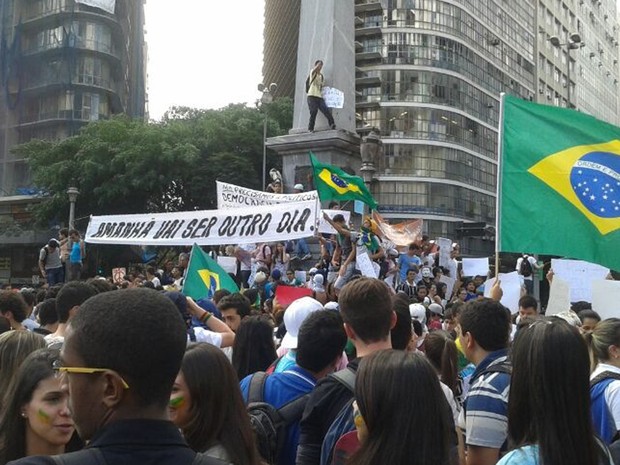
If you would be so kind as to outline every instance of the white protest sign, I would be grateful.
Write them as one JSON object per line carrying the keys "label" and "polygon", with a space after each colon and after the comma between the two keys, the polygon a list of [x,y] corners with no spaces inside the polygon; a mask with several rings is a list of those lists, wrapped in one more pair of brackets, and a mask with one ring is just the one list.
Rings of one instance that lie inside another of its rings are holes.
{"label": "white protest sign", "polygon": [[[513,313],[518,311],[518,303],[521,296],[521,281],[517,271],[505,274],[501,273],[498,275],[503,293],[501,300],[500,299],[501,304],[508,308]],[[491,290],[495,282],[495,276],[484,283],[484,297],[491,297]]]}
{"label": "white protest sign", "polygon": [[295,278],[305,285],[306,281],[307,281],[306,272],[307,271],[302,270],[298,270],[296,271],[295,272]]}
{"label": "white protest sign", "polygon": [[319,222],[318,231],[321,233],[333,234],[337,234],[337,231],[327,222],[323,216],[323,213],[326,213],[331,219],[338,214],[342,214],[344,218],[346,224],[349,224],[351,212],[346,210],[322,210],[321,214],[319,217]]}
{"label": "white protest sign", "polygon": [[462,275],[467,277],[471,277],[480,276],[486,277],[488,273],[489,269],[489,261],[488,257],[483,258],[462,258]]}
{"label": "white protest sign", "polygon": [[439,267],[449,267],[451,249],[452,247],[452,241],[449,239],[441,237],[438,237],[436,241],[439,248]]}
{"label": "white protest sign", "polygon": [[216,181],[217,193],[217,201],[218,209],[235,208],[281,204],[285,203],[300,202],[312,200],[318,201],[319,199],[317,190],[293,194],[278,194],[267,192],[259,191],[223,182]]}
{"label": "white protest sign", "polygon": [[150,214],[96,216],[91,217],[86,233],[85,242],[99,244],[154,245],[208,245],[258,243],[280,241],[314,236],[318,205],[315,200],[310,201],[245,208]]}
{"label": "white protest sign", "polygon": [[237,261],[235,257],[221,256],[217,256],[217,262],[222,268],[225,272],[236,274],[237,268]]}
{"label": "white protest sign", "polygon": [[442,274],[439,281],[446,284],[446,291],[445,296],[448,301],[451,299],[456,279],[453,278]]}
{"label": "white protest sign", "polygon": [[322,90],[322,95],[324,100],[327,107],[332,108],[343,108],[344,104],[344,92],[336,88],[324,86]]}
{"label": "white protest sign", "polygon": [[376,278],[378,277],[380,268],[378,264],[374,263],[366,252],[360,252],[360,246],[357,249],[358,252],[356,256],[356,268],[359,269],[362,275],[367,277]]}
{"label": "white protest sign", "polygon": [[592,282],[592,309],[595,311],[604,319],[615,317],[616,318],[620,317],[620,281],[608,280],[596,280]]}
{"label": "white protest sign", "polygon": [[583,301],[592,302],[592,281],[604,279],[609,273],[609,269],[602,266],[584,261],[577,260],[557,259],[552,259],[551,264],[554,274],[569,283],[571,291],[570,298],[571,302]]}
{"label": "white protest sign", "polygon": [[116,283],[121,283],[124,279],[126,275],[126,268],[113,268],[112,271],[113,282]]}
{"label": "white protest sign", "polygon": [[550,316],[562,312],[570,310],[571,306],[570,299],[570,285],[567,281],[555,275],[550,286],[549,298],[546,310],[545,315]]}

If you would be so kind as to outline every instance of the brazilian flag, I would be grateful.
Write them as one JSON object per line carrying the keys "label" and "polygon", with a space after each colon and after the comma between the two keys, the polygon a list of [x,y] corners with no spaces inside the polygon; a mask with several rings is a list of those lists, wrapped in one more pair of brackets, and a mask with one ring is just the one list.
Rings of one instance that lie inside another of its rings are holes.
{"label": "brazilian flag", "polygon": [[192,249],[189,263],[185,277],[182,292],[187,296],[191,297],[195,300],[212,297],[215,291],[222,289],[228,290],[232,293],[239,292],[239,288],[234,281],[220,265],[201,249],[198,245],[194,244]]}
{"label": "brazilian flag", "polygon": [[339,201],[344,200],[358,200],[366,204],[372,209],[377,210],[377,204],[371,194],[366,187],[362,178],[357,176],[351,175],[334,166],[322,163],[315,158],[314,154],[310,151],[310,157],[313,169],[314,181],[315,187],[318,192],[319,198],[323,201],[335,200]]}
{"label": "brazilian flag", "polygon": [[620,271],[620,128],[573,110],[536,104],[509,96],[504,96],[504,105],[500,185],[499,251],[524,252],[557,255],[589,261]]}

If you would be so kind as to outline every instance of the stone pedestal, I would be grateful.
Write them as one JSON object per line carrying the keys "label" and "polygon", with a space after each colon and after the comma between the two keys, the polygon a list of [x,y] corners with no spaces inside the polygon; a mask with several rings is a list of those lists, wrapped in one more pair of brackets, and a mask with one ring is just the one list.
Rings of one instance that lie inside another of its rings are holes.
{"label": "stone pedestal", "polygon": [[300,183],[304,185],[305,191],[314,188],[312,177],[312,169],[309,154],[310,150],[318,160],[341,168],[348,173],[355,174],[359,173],[361,164],[360,149],[360,139],[357,134],[341,130],[327,130],[313,133],[306,132],[275,137],[267,139],[267,146],[282,156],[282,172],[285,192],[292,192],[293,185]]}

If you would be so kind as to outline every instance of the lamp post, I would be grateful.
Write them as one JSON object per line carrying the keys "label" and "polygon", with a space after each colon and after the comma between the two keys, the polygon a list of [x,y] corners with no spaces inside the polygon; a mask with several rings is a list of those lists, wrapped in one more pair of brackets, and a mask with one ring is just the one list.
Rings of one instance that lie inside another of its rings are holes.
{"label": "lamp post", "polygon": [[79,190],[75,187],[69,187],[66,193],[68,194],[70,204],[69,217],[69,229],[74,229],[75,209],[75,204],[77,200],[78,195],[80,194]]}
{"label": "lamp post", "polygon": [[571,60],[571,51],[585,46],[585,43],[581,41],[581,37],[577,32],[569,34],[565,43],[561,43],[560,39],[556,36],[553,36],[548,39],[549,41],[554,47],[559,48],[566,47],[567,55],[567,107],[570,108],[572,107],[571,100],[571,80],[570,76]]}
{"label": "lamp post", "polygon": [[268,105],[273,102],[273,95],[277,89],[277,83],[272,83],[267,86],[261,83],[258,87],[259,92],[262,92],[261,100],[260,100],[265,112],[263,126],[263,148],[262,171],[262,190],[265,191],[266,175],[266,156],[267,120],[267,113]]}
{"label": "lamp post", "polygon": [[[376,170],[375,163],[382,149],[382,143],[378,135],[372,130],[367,136],[363,138],[360,147],[360,152],[362,161],[362,165],[360,171],[365,184],[369,192],[371,191],[371,186]],[[364,215],[366,212],[367,207],[364,203]]]}

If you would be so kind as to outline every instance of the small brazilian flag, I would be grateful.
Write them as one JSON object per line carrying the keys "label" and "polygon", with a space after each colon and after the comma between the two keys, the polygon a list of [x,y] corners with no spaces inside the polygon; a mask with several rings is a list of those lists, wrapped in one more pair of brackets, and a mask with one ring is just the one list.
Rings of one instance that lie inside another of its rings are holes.
{"label": "small brazilian flag", "polygon": [[509,252],[525,252],[565,256],[603,265],[615,270],[620,270],[620,128],[573,110],[536,104],[506,95],[504,101],[503,133],[500,181],[501,190],[500,195],[499,250]]}
{"label": "small brazilian flag", "polygon": [[222,289],[228,290],[232,293],[239,292],[239,289],[234,281],[220,265],[201,249],[198,245],[194,244],[192,249],[188,268],[186,272],[182,293],[196,300],[212,297],[215,291]]}
{"label": "small brazilian flag", "polygon": [[314,181],[315,187],[318,192],[319,198],[323,201],[335,200],[339,201],[344,200],[358,200],[366,204],[372,209],[377,210],[377,204],[371,194],[366,187],[362,178],[357,176],[351,175],[334,166],[322,163],[317,160],[312,152],[310,152],[310,157],[313,169]]}

